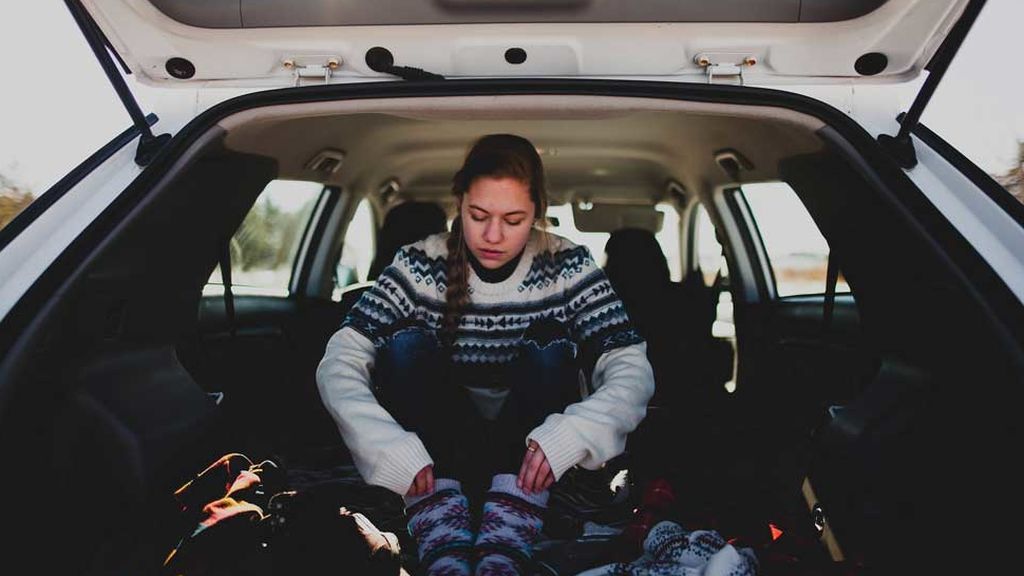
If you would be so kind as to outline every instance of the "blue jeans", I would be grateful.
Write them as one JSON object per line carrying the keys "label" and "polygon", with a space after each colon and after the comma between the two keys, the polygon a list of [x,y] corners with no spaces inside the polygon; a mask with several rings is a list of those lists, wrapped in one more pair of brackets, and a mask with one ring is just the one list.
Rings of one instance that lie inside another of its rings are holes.
{"label": "blue jeans", "polygon": [[559,412],[580,399],[576,345],[563,325],[553,319],[533,322],[519,342],[516,358],[499,369],[487,369],[488,375],[498,371],[497,384],[509,390],[497,418],[489,421],[482,416],[466,390],[464,385],[481,386],[481,381],[468,368],[451,363],[449,350],[444,347],[435,331],[419,323],[398,324],[377,351],[373,381],[378,400],[404,428],[418,435],[435,462],[435,477],[451,477],[467,482],[484,482],[497,473],[518,473],[524,455],[526,436],[550,414]]}

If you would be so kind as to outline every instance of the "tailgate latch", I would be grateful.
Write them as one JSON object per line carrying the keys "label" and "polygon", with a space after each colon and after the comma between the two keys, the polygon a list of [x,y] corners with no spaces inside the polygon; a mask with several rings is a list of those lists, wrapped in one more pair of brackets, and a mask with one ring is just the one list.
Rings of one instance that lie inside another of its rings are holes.
{"label": "tailgate latch", "polygon": [[298,86],[301,78],[322,78],[325,84],[329,82],[333,72],[341,65],[342,59],[337,56],[303,56],[299,57],[293,57],[282,60],[282,66],[287,69],[292,71],[296,86]]}
{"label": "tailgate latch", "polygon": [[716,78],[738,78],[740,86],[744,84],[744,70],[757,64],[757,60],[755,56],[745,53],[702,52],[694,56],[693,60],[695,64],[705,69],[708,84],[714,83]]}

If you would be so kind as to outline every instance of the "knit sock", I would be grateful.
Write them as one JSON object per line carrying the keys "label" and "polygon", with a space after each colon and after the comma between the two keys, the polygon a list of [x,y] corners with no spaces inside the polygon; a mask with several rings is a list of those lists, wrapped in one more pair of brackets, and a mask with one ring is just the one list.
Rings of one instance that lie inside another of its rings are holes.
{"label": "knit sock", "polygon": [[431,576],[469,576],[471,569],[470,561],[472,548],[473,536],[470,526],[470,517],[467,498],[461,493],[461,485],[457,480],[438,478],[435,482],[435,491],[429,495],[417,497],[406,497],[406,512],[409,518],[408,529],[417,543],[420,565],[426,571],[422,573]]}
{"label": "knit sock", "polygon": [[477,576],[518,576],[522,568],[529,564],[532,557],[533,546],[540,533],[549,495],[548,491],[529,494],[522,491],[516,485],[517,476],[512,474],[499,474],[494,477],[484,505],[479,534],[474,546],[480,559],[475,572]]}

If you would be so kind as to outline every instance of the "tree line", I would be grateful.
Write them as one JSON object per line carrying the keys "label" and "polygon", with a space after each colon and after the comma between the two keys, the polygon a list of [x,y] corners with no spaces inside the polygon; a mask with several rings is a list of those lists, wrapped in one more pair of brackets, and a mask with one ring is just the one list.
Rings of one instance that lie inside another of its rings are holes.
{"label": "tree line", "polygon": [[30,204],[34,201],[35,197],[31,191],[25,187],[17,183],[0,172],[0,229],[2,229]]}

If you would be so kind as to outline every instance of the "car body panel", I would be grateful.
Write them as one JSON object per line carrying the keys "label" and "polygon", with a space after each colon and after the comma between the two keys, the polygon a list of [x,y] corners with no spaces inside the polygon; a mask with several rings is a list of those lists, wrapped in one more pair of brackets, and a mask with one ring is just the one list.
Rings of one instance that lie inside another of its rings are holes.
{"label": "car body panel", "polygon": [[4,317],[47,268],[107,207],[143,171],[134,161],[136,138],[98,166],[37,218],[0,251],[0,318]]}
{"label": "car body panel", "polygon": [[[147,0],[86,0],[82,2],[140,82],[160,85],[269,87],[308,82],[344,82],[389,76],[370,69],[365,60],[366,51],[380,45],[393,52],[396,65],[416,67],[446,77],[585,77],[654,76],[673,81],[708,81],[707,69],[700,60],[723,65],[715,71],[720,80],[735,82],[742,71],[744,83],[760,84],[893,82],[914,79],[922,70],[969,1],[965,0],[890,0],[862,17],[832,22],[656,22],[449,24],[386,26],[298,26],[294,27],[215,29],[187,25],[166,15]],[[527,54],[524,63],[512,64],[504,58],[508,48],[520,48]],[[867,62],[859,72],[858,59],[870,54],[883,54],[888,62],[881,66]],[[177,69],[178,77],[172,76],[171,58],[186,59],[195,70]]]}
{"label": "car body panel", "polygon": [[918,156],[919,165],[908,172],[909,177],[960,233],[968,240],[1019,299],[1024,302],[1024,240],[1024,229],[1009,214],[945,159],[921,141],[916,139],[915,146]]}

